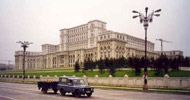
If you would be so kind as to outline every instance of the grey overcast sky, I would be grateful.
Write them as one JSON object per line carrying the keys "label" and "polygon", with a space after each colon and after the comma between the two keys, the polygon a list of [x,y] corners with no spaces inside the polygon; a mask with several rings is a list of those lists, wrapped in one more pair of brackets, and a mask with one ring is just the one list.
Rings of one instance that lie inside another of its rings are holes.
{"label": "grey overcast sky", "polygon": [[154,39],[161,38],[174,42],[172,43],[164,43],[164,50],[182,50],[185,56],[190,56],[190,49],[189,45],[190,41],[190,0],[0,0],[0,60],[14,60],[14,54],[16,50],[21,50],[20,44],[15,43],[18,41],[29,41],[35,43],[31,45],[27,50],[32,51],[41,51],[41,45],[45,43],[55,44],[59,44],[60,39],[59,38],[60,33],[59,32],[60,29],[73,27],[78,25],[87,23],[88,21],[96,19],[101,20],[107,22],[107,29],[128,34],[131,35],[145,39],[144,38],[144,30],[143,25],[139,23],[139,19],[132,19],[133,14],[131,10],[136,10],[144,13],[145,7],[149,7],[149,12],[161,8],[162,10],[160,17],[154,17],[153,23],[150,23],[148,30],[148,38],[151,42],[155,43],[155,51],[160,50],[160,42]]}

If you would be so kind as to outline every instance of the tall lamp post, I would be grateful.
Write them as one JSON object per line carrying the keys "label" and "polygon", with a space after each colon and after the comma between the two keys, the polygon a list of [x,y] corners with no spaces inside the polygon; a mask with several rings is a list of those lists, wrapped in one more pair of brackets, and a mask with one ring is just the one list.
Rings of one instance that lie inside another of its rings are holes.
{"label": "tall lamp post", "polygon": [[21,45],[22,48],[23,46],[23,83],[25,79],[25,56],[26,52],[25,54],[26,50],[26,47],[27,49],[28,45],[33,44],[32,42],[24,41],[25,42],[20,41],[16,43],[20,43]]}
{"label": "tall lamp post", "polygon": [[149,24],[149,23],[153,21],[153,16],[155,16],[159,17],[161,15],[159,14],[155,14],[161,11],[161,9],[159,9],[155,11],[154,11],[148,15],[147,16],[148,11],[148,7],[146,7],[145,10],[145,17],[144,14],[141,13],[137,11],[133,10],[132,12],[137,14],[139,14],[132,17],[135,18],[139,17],[140,19],[140,23],[143,23],[144,28],[145,32],[145,60],[144,75],[145,73],[144,78],[144,84],[143,89],[144,91],[148,90],[147,81],[147,74],[148,76],[147,67],[147,31]]}

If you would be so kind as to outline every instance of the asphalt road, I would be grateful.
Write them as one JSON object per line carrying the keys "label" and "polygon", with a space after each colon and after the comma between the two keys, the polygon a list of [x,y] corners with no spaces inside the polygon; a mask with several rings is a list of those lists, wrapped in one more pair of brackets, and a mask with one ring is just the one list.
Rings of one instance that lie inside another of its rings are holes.
{"label": "asphalt road", "polygon": [[48,91],[48,94],[44,94],[39,91],[41,90],[38,90],[37,85],[29,84],[22,84],[12,83],[0,82],[0,100],[83,100],[81,99],[89,100],[190,100],[190,96],[186,95],[171,94],[155,93],[151,93],[137,92],[131,91],[113,90],[95,89],[95,91],[90,98],[85,96],[78,98],[71,96],[71,94],[67,94],[67,96],[61,96],[59,92],[57,93],[59,94],[53,94],[53,91]]}

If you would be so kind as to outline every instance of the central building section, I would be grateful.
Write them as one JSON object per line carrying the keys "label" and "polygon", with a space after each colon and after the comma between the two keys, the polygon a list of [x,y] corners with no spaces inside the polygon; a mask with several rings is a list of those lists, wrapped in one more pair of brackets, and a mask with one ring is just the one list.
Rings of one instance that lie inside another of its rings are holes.
{"label": "central building section", "polygon": [[75,62],[77,61],[82,63],[83,61],[84,63],[85,58],[89,58],[93,60],[97,59],[97,51],[98,35],[106,31],[106,23],[102,21],[96,20],[92,20],[94,21],[91,21],[86,24],[85,24],[78,26],[66,29],[61,29],[60,32],[60,43],[59,48],[60,46],[60,52],[68,52],[66,53],[65,53],[59,57],[60,59],[60,66],[74,66]]}
{"label": "central building section", "polygon": [[85,49],[90,48],[97,47],[98,35],[100,35],[100,33],[102,33],[106,31],[106,23],[102,21],[96,20],[92,20],[94,21],[91,21],[86,24],[85,24],[78,26],[66,29],[61,29],[60,32],[60,50],[63,51],[69,51],[81,49]]}

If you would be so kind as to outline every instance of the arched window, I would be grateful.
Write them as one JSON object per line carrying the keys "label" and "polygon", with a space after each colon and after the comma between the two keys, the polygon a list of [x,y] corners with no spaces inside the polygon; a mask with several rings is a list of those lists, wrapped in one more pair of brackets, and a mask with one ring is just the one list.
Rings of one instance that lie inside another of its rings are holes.
{"label": "arched window", "polygon": [[103,47],[101,47],[101,50],[103,50]]}
{"label": "arched window", "polygon": [[100,38],[102,41],[102,36]]}
{"label": "arched window", "polygon": [[108,49],[110,49],[110,46],[108,46]]}

